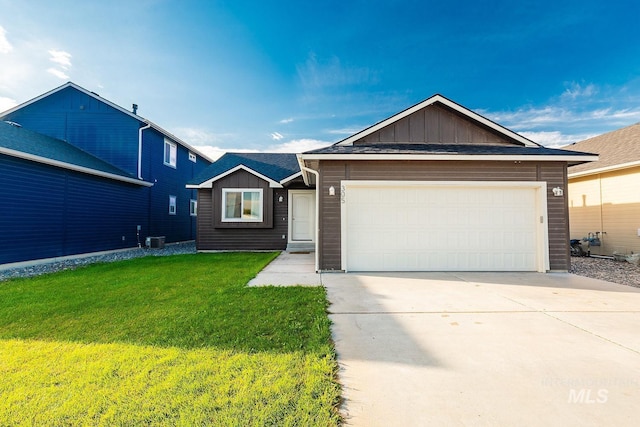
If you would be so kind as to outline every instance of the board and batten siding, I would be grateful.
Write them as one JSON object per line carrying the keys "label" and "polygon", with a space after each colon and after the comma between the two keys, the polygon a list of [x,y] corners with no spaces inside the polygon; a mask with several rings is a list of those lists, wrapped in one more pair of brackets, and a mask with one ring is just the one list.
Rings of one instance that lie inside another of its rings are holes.
{"label": "board and batten siding", "polygon": [[413,142],[422,143],[472,144],[511,145],[514,144],[506,140],[503,135],[498,135],[494,130],[481,128],[477,123],[473,123],[467,118],[463,118],[457,113],[443,106],[431,105],[413,113],[408,116],[393,123],[354,142],[355,145],[363,143],[409,143]]}
{"label": "board and batten siding", "polygon": [[[267,182],[243,170],[239,170],[215,182],[212,189],[198,189],[198,198],[197,237],[196,244],[198,250],[286,250],[288,232],[288,191],[283,188],[270,188]],[[222,188],[263,188],[263,222],[257,223],[245,222],[247,223],[221,222],[222,204]],[[278,201],[281,196],[283,201]]]}
{"label": "board and batten siding", "polygon": [[319,261],[321,270],[341,270],[341,200],[339,195],[328,197],[329,187],[340,188],[341,180],[458,181],[547,181],[547,188],[550,266],[551,270],[565,271],[569,269],[568,228],[565,212],[567,201],[567,191],[562,198],[553,196],[552,189],[557,186],[566,189],[566,164],[562,162],[524,162],[520,163],[506,162],[432,161],[351,161],[325,160],[319,162],[320,180],[318,187],[320,194],[319,212],[320,224],[319,242],[320,248]]}
{"label": "board and batten siding", "polygon": [[143,234],[148,230],[147,200],[148,188],[93,176],[8,156],[0,155],[0,190],[4,208],[0,216],[0,264],[110,250],[137,247],[137,226],[141,225]]}
{"label": "board and batten siding", "polygon": [[640,253],[640,238],[637,233],[640,228],[640,168],[636,167],[606,173],[570,179],[569,184],[569,210],[571,230],[571,237],[580,239],[587,237],[589,233],[600,232],[601,247],[590,247],[591,254],[610,255],[614,253]]}

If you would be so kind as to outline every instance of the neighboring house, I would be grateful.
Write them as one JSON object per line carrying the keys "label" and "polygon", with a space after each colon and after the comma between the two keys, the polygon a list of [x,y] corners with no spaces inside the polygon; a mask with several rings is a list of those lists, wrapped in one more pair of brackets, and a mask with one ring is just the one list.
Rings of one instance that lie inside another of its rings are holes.
{"label": "neighboring house", "polygon": [[[303,204],[314,210],[303,215],[304,222],[313,217],[315,232],[308,234],[316,247],[316,270],[363,271],[565,271],[569,268],[569,230],[567,204],[567,165],[598,160],[592,154],[545,148],[439,95],[435,96],[326,148],[298,154],[299,169],[291,167],[289,178],[294,178],[299,170],[316,203]],[[282,240],[278,248],[284,247],[284,240],[296,242],[297,216],[291,190],[287,188],[286,175],[270,176],[237,156],[235,161],[193,181],[191,188],[197,188],[200,205],[207,199],[212,207],[207,213],[200,210],[198,248],[204,250],[216,248],[216,233],[225,233],[226,239],[248,235],[259,226]],[[276,247],[245,242],[236,244],[234,249],[268,249]],[[243,199],[240,213],[233,207],[237,196]],[[255,189],[262,189],[262,199],[254,195]],[[228,193],[236,194],[231,202]]]}
{"label": "neighboring house", "polygon": [[0,264],[5,263],[138,246],[139,239],[143,245],[147,236],[164,236],[166,242],[188,241],[196,238],[196,192],[185,188],[185,184],[209,165],[211,161],[184,142],[153,123],[73,83],[70,82],[0,114],[0,121],[6,122],[0,128],[0,177],[4,207],[0,224]]}
{"label": "neighboring house", "polygon": [[279,153],[227,153],[201,173],[186,187],[198,190],[198,207],[199,213],[196,245],[199,250],[315,250],[315,192],[304,184],[296,155]]}
{"label": "neighboring house", "polygon": [[571,237],[577,239],[598,236],[600,246],[590,245],[589,249],[592,254],[609,255],[616,253],[640,253],[640,123],[639,123],[564,147],[569,150],[593,152],[599,154],[599,162],[571,166],[568,170],[569,188],[569,210],[571,230]]}

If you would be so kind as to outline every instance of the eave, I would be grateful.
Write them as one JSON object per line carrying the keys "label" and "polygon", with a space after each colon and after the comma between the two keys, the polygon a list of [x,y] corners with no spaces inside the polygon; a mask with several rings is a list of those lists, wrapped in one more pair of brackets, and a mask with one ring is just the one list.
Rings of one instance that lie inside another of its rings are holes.
{"label": "eave", "polygon": [[150,187],[154,185],[153,183],[106,172],[56,160],[2,147],[0,147],[0,154],[4,154],[10,156],[48,165],[87,174],[101,177],[132,184],[139,185],[145,187]]}
{"label": "eave", "polygon": [[199,184],[190,184],[186,185],[186,188],[193,189],[212,188],[214,182],[237,171],[242,170],[252,174],[257,177],[263,180],[268,182],[270,188],[283,188],[283,185],[279,182],[272,179],[242,164],[235,167],[217,175]]}
{"label": "eave", "polygon": [[568,178],[577,178],[586,176],[593,175],[627,169],[640,166],[640,161],[634,161],[621,164],[614,165],[593,169],[572,173],[568,173]]}

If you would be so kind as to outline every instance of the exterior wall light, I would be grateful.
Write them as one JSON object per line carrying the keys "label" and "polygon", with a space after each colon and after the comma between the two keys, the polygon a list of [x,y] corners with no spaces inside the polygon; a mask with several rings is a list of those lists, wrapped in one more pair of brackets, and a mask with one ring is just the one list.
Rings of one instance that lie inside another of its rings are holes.
{"label": "exterior wall light", "polygon": [[556,187],[552,189],[552,191],[555,197],[559,197],[563,196],[563,189],[559,187]]}
{"label": "exterior wall light", "polygon": [[283,200],[283,196],[279,196],[278,198],[278,202],[282,203],[284,199]]}
{"label": "exterior wall light", "polygon": [[329,189],[329,196],[335,196],[335,188],[332,186],[330,186]]}

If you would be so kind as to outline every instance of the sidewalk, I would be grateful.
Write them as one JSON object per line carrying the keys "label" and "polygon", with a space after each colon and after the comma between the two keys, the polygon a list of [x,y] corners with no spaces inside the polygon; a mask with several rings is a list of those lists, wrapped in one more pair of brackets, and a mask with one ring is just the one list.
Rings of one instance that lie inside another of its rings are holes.
{"label": "sidewalk", "polygon": [[313,252],[304,254],[296,253],[283,252],[267,266],[253,279],[248,284],[248,286],[266,286],[270,285],[279,286],[293,286],[297,285],[304,286],[322,286],[321,278],[320,274],[315,273],[315,255]]}

